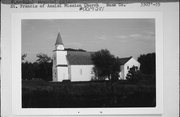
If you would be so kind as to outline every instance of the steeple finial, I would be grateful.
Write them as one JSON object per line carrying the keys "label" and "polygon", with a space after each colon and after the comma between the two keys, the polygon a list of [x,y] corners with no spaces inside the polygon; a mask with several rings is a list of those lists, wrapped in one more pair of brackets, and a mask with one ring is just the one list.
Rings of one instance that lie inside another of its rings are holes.
{"label": "steeple finial", "polygon": [[59,32],[57,37],[55,45],[63,45],[62,39],[60,33],[61,32]]}

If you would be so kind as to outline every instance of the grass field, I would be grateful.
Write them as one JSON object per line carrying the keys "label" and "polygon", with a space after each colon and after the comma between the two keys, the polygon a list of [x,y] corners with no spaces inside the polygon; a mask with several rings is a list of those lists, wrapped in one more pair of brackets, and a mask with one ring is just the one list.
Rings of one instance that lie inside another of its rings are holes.
{"label": "grass field", "polygon": [[77,108],[84,107],[82,108],[91,107],[145,107],[155,107],[156,103],[155,85],[139,84],[129,83],[125,81],[120,81],[116,82],[111,85],[111,83],[107,81],[105,82],[61,82],[63,83],[57,82],[35,81],[22,81],[22,107],[25,108]]}

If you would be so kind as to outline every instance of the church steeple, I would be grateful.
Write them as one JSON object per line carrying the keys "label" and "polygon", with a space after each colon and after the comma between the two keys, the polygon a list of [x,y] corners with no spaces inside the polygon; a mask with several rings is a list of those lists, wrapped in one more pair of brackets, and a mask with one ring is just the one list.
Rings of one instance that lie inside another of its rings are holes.
{"label": "church steeple", "polygon": [[58,50],[64,50],[64,46],[62,40],[60,33],[60,31],[57,36],[56,42],[55,45],[55,49]]}
{"label": "church steeple", "polygon": [[68,71],[68,64],[66,56],[67,58],[67,52],[64,48],[64,47],[60,33],[58,33],[56,40],[55,46],[55,50],[53,52],[53,68],[52,66],[53,74],[53,81],[57,81],[55,82],[59,81],[68,80],[69,76]]}
{"label": "church steeple", "polygon": [[59,32],[57,37],[55,45],[63,45],[62,39],[60,33],[61,32]]}

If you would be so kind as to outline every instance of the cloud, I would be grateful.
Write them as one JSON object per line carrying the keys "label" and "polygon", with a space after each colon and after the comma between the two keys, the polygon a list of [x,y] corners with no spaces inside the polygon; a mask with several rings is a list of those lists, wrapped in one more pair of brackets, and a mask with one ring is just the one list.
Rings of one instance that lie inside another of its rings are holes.
{"label": "cloud", "polygon": [[144,32],[137,33],[125,34],[121,34],[110,36],[109,37],[103,34],[95,37],[97,39],[101,41],[108,40],[109,38],[109,41],[113,39],[115,40],[117,39],[121,42],[125,43],[131,41],[152,41],[154,40],[154,36],[155,36],[154,32],[146,31]]}
{"label": "cloud", "polygon": [[132,40],[137,39],[143,36],[139,34],[131,34],[129,35],[120,35],[114,36],[115,39],[119,39],[124,42],[129,42],[127,41],[134,39]]}
{"label": "cloud", "polygon": [[155,36],[153,32],[148,32],[144,33],[146,32],[140,32],[142,33],[137,33],[127,34],[117,35],[112,38],[117,39],[121,42],[123,43],[136,42],[134,41],[139,42],[137,41],[142,42],[148,42],[146,41],[151,42],[151,41],[154,42],[155,40]]}
{"label": "cloud", "polygon": [[115,38],[124,39],[128,38],[128,36],[126,35],[118,35],[116,36],[115,37]]}
{"label": "cloud", "polygon": [[144,36],[141,34],[132,34],[128,35],[118,35],[113,38],[124,39],[131,39],[138,38]]}
{"label": "cloud", "polygon": [[99,40],[107,40],[107,36],[103,35],[102,35],[95,37]]}
{"label": "cloud", "polygon": [[155,36],[155,32],[151,32],[149,31],[147,32],[143,32],[146,34],[150,35]]}
{"label": "cloud", "polygon": [[146,31],[142,33],[142,38],[141,39],[148,41],[155,41],[155,32],[147,31]]}
{"label": "cloud", "polygon": [[141,34],[132,34],[128,36],[131,38],[138,38],[144,36]]}

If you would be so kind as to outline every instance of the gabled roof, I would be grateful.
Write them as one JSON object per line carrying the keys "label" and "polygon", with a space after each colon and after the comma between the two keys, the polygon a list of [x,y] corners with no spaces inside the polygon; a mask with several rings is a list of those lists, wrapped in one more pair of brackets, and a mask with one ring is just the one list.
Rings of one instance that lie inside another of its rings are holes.
{"label": "gabled roof", "polygon": [[[95,52],[90,52],[76,51],[67,51],[67,58],[69,65],[93,65],[93,60],[92,62],[91,55]],[[119,61],[121,65],[123,65],[131,59],[133,57],[127,57],[125,58],[119,58]]]}
{"label": "gabled roof", "polygon": [[62,39],[60,33],[58,33],[58,34],[55,45],[63,45]]}
{"label": "gabled roof", "polygon": [[89,52],[75,51],[67,51],[67,59],[69,63],[69,65],[93,65],[93,61],[91,59],[91,54],[93,53]]}
{"label": "gabled roof", "polygon": [[119,58],[119,61],[121,65],[123,65],[131,59],[133,57],[127,57],[125,58]]}

